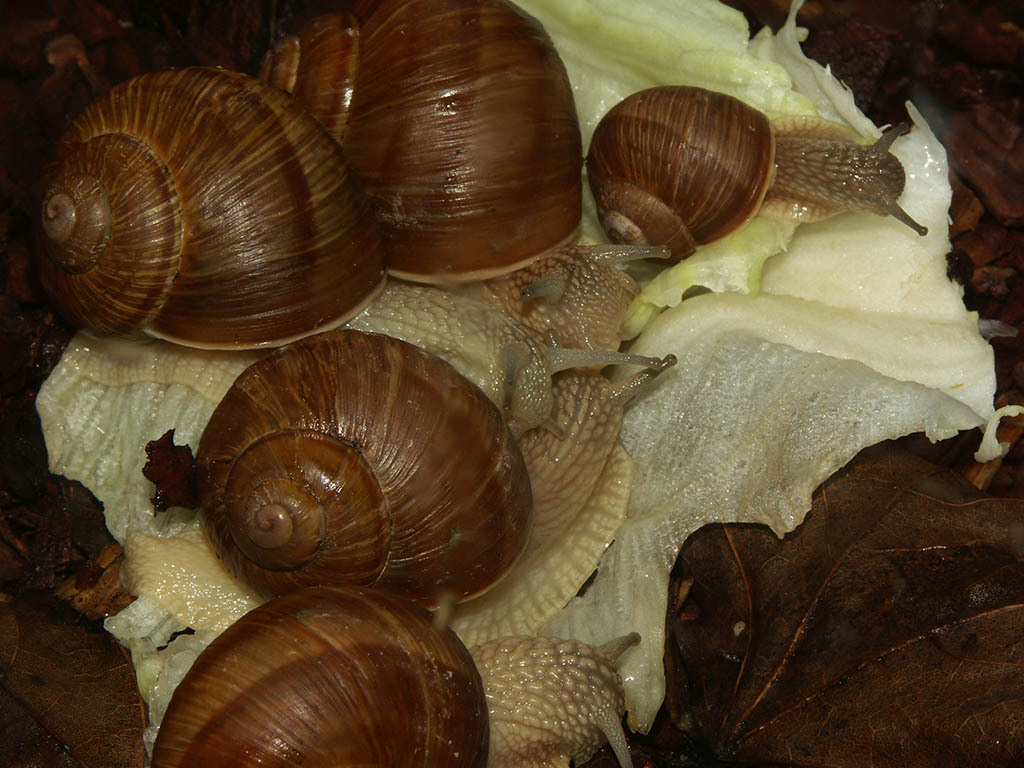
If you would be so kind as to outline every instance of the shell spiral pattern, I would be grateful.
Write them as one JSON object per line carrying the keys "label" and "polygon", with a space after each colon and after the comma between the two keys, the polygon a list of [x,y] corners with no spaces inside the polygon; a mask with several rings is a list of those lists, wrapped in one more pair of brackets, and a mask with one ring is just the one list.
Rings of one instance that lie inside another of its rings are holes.
{"label": "shell spiral pattern", "polygon": [[187,68],[143,75],[116,86],[82,113],[62,139],[43,187],[38,226],[41,277],[56,307],[70,322],[101,334],[157,337],[196,347],[251,347],[282,343],[344,321],[365,306],[383,283],[383,252],[368,204],[341,152],[320,124],[285,94],[245,75],[209,68]]}
{"label": "shell spiral pattern", "polygon": [[677,259],[688,255],[698,246],[728,234],[757,212],[774,174],[774,137],[768,119],[760,112],[727,95],[693,87],[664,86],[635,93],[612,108],[596,127],[587,157],[587,169],[602,225],[615,242],[668,245]]}
{"label": "shell spiral pattern", "polygon": [[347,329],[311,336],[273,353],[243,372],[214,413],[202,437],[197,455],[204,525],[221,559],[236,576],[266,596],[280,595],[301,587],[341,583],[372,585],[404,594],[431,607],[446,595],[461,600],[485,591],[512,567],[525,547],[531,525],[532,503],[529,481],[521,452],[496,407],[477,388],[440,359],[398,339]]}

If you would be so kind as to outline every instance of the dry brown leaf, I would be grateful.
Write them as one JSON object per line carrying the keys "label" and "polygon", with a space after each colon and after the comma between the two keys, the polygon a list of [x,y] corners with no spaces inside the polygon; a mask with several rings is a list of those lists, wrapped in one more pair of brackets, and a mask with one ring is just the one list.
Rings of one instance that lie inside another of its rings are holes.
{"label": "dry brown leaf", "polygon": [[694,581],[680,614],[675,633],[684,668],[684,694],[702,741],[720,757],[734,762],[817,767],[1012,766],[1024,762],[1024,501],[985,499],[961,477],[889,446],[865,452],[821,488],[803,525],[781,541],[765,528],[751,525],[712,525],[692,536],[682,551],[676,577]]}
{"label": "dry brown leaf", "polygon": [[39,594],[12,604],[0,603],[0,725],[5,738],[0,739],[0,766],[74,766],[78,768],[142,768],[145,757],[142,736],[147,717],[127,654],[111,635],[86,627],[73,612],[46,595]]}
{"label": "dry brown leaf", "polygon": [[162,512],[173,506],[195,508],[198,504],[192,449],[187,445],[177,446],[173,444],[174,430],[170,429],[157,440],[151,441],[146,445],[147,462],[143,468],[143,475],[156,485],[152,502],[156,511]]}

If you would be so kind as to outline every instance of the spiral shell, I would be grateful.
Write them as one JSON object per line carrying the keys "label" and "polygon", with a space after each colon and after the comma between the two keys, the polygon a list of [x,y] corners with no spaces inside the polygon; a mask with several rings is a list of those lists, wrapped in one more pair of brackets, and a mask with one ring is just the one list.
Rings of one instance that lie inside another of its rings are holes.
{"label": "spiral shell", "polygon": [[200,655],[172,697],[154,748],[153,768],[180,766],[390,766],[396,768],[484,768],[488,750],[487,710],[480,676],[469,653],[450,630],[436,631],[427,612],[412,602],[374,590],[335,587],[302,590],[258,607],[231,626]]}
{"label": "spiral shell", "polygon": [[760,112],[727,95],[698,88],[665,86],[635,93],[612,108],[595,129],[586,161],[589,179],[602,225],[613,242],[668,245],[677,259],[690,254],[698,244],[709,243],[731,232],[757,212],[774,174],[774,138],[769,120]]}
{"label": "spiral shell", "polygon": [[44,183],[38,226],[41,277],[56,307],[71,322],[102,334],[157,337],[197,347],[250,347],[280,343],[344,321],[365,306],[383,283],[383,253],[369,207],[339,149],[320,124],[279,91],[244,75],[210,68],[189,68],[142,75],[117,86],[85,110],[63,137]]}
{"label": "spiral shell", "polygon": [[515,269],[573,235],[580,221],[582,148],[573,95],[565,69],[542,25],[505,0],[366,0],[354,4],[353,12],[313,19],[296,38],[286,38],[264,65],[264,78],[286,89],[332,129],[371,197],[392,273],[410,279],[429,282],[474,280]]}
{"label": "spiral shell", "polygon": [[244,371],[212,415],[198,448],[199,491],[206,529],[221,559],[238,578],[266,596],[279,595],[304,586],[343,583],[372,585],[398,592],[432,606],[443,596],[464,599],[486,590],[512,567],[525,547],[531,522],[531,491],[522,455],[496,407],[478,389],[440,359],[395,338],[340,329],[304,339],[278,351]]}

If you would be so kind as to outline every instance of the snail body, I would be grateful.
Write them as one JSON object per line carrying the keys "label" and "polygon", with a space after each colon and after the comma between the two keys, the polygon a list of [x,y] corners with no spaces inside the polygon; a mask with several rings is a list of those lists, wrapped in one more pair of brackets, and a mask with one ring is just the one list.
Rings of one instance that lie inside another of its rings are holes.
{"label": "snail body", "polygon": [[551,368],[543,341],[491,303],[437,286],[390,280],[376,301],[347,323],[347,327],[368,332],[380,333],[402,339],[444,359],[482,390],[498,408],[517,434],[543,422],[550,414],[553,403],[551,392]]}
{"label": "snail body", "polygon": [[612,108],[595,128],[586,163],[602,226],[614,242],[669,246],[676,260],[687,257],[696,247],[728,235],[762,209],[810,222],[848,210],[865,210],[894,216],[923,236],[927,231],[900,209],[897,200],[904,187],[905,173],[899,161],[888,149],[902,131],[893,128],[872,146],[859,145],[841,125],[813,118],[794,118],[772,122],[762,113],[729,96],[695,87],[663,86],[635,93]]}
{"label": "snail body", "polygon": [[106,96],[88,107],[64,135],[43,185],[38,225],[40,276],[57,309],[71,322],[100,334],[139,337],[152,336],[195,347],[253,347],[280,343],[342,322],[366,305],[383,284],[384,256],[366,199],[360,194],[348,163],[322,127],[284,94],[244,75],[210,68],[189,68],[142,75],[112,88]]}
{"label": "snail body", "polygon": [[465,293],[489,302],[552,345],[566,348],[616,350],[621,344],[620,329],[630,303],[640,290],[637,282],[618,265],[639,259],[668,257],[668,249],[625,245],[575,245],[552,250],[531,264],[507,275],[465,286]]}
{"label": "snail body", "polygon": [[283,39],[264,62],[263,79],[290,92],[334,133],[371,199],[388,255],[389,270],[402,278],[428,282],[468,281],[511,271],[573,235],[581,215],[581,140],[572,92],[565,69],[551,41],[539,23],[505,0],[369,0],[350,4],[350,11],[313,18],[296,36]]}
{"label": "snail body", "polygon": [[578,641],[525,635],[505,637],[473,646],[470,652],[481,675],[488,705],[491,740],[488,768],[545,768],[584,763],[605,741],[610,744],[620,768],[631,768],[633,764],[620,721],[625,706],[621,680],[614,664],[622,653],[640,640],[639,634],[633,633],[595,647]]}
{"label": "snail body", "polygon": [[527,544],[532,514],[531,490],[522,455],[495,405],[444,361],[398,339],[344,329],[308,337],[263,358],[242,373],[210,418],[197,452],[199,496],[204,526],[219,557],[234,575],[266,598],[306,586],[353,584],[392,590],[433,607],[441,598],[464,599],[488,589],[512,567]]}

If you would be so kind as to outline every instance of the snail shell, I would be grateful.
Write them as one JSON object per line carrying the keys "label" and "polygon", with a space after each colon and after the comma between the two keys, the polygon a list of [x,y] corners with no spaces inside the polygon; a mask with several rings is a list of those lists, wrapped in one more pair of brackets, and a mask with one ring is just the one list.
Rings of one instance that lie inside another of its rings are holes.
{"label": "snail shell", "polygon": [[451,630],[436,631],[428,612],[412,602],[375,590],[333,587],[302,590],[258,607],[230,626],[198,658],[172,696],[155,744],[152,768],[179,766],[393,766],[397,768],[484,768],[488,750],[488,718],[481,678],[468,652]]}
{"label": "snail shell", "polygon": [[531,519],[531,491],[522,455],[498,410],[483,393],[442,360],[396,338],[339,329],[303,339],[264,358],[242,373],[215,411],[201,439],[197,455],[200,503],[208,536],[230,571],[264,596],[280,595],[304,586],[342,583],[378,586],[433,606],[443,596],[461,600],[486,590],[513,566],[527,543]]}
{"label": "snail shell", "polygon": [[71,322],[101,334],[157,337],[196,347],[252,347],[286,341],[344,321],[365,306],[383,283],[383,253],[368,204],[338,147],[318,123],[283,93],[244,75],[210,68],[190,68],[143,75],[116,86],[82,113],[60,141],[55,161],[44,182],[38,225],[41,277],[56,307]]}
{"label": "snail shell", "polygon": [[896,203],[905,183],[904,168],[888,148],[903,131],[891,130],[872,146],[860,146],[841,125],[814,118],[770,122],[764,114],[725,94],[694,87],[662,86],[635,93],[612,108],[594,130],[586,164],[602,227],[614,242],[669,246],[676,260],[687,257],[698,246],[730,234],[770,202],[775,213],[811,222],[847,210],[863,210],[892,215],[922,235],[928,231],[910,218]]}
{"label": "snail shell", "polygon": [[293,38],[284,39],[264,63],[263,78],[289,91],[333,131],[371,198],[388,255],[389,270],[400,277],[429,282],[474,280],[513,270],[573,235],[581,216],[581,140],[571,87],[563,64],[542,25],[505,0],[368,0],[354,4],[353,11],[314,18]]}

